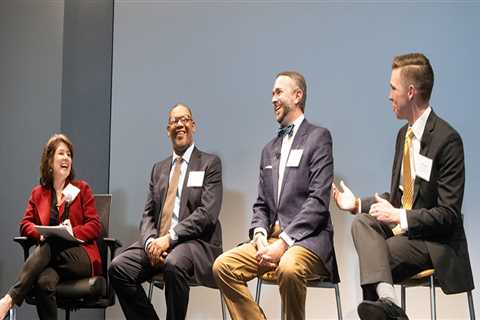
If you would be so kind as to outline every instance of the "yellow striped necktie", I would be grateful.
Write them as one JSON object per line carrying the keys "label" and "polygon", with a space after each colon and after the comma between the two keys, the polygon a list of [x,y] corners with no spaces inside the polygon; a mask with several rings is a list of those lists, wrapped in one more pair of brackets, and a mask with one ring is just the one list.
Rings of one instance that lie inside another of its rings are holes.
{"label": "yellow striped necktie", "polygon": [[[405,138],[403,154],[403,186],[402,207],[407,210],[411,209],[413,205],[413,181],[411,171],[410,154],[413,135],[413,131],[411,127],[408,127]],[[403,233],[400,224],[398,224],[392,229],[393,235],[399,235]]]}

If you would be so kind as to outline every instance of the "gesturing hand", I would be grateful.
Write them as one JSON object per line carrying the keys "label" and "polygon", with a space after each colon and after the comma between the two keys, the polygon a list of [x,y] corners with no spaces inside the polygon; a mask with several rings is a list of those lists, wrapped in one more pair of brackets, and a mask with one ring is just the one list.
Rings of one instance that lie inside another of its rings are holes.
{"label": "gesturing hand", "polygon": [[379,221],[390,224],[396,224],[400,223],[400,215],[401,209],[394,208],[390,202],[382,198],[376,193],[375,196],[376,203],[373,204],[370,208],[369,214],[376,218]]}
{"label": "gesturing hand", "polygon": [[351,190],[345,185],[343,181],[340,181],[340,186],[343,190],[343,192],[339,190],[335,184],[336,183],[332,183],[332,196],[334,197],[337,207],[342,210],[349,211],[355,215],[358,208],[357,207],[357,200],[355,196]]}

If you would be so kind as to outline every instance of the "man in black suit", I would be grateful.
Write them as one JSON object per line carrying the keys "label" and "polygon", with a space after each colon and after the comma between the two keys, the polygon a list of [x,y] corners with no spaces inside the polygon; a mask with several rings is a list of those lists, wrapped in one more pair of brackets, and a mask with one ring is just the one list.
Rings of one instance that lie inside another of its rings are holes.
{"label": "man in black suit", "polygon": [[154,165],[151,174],[145,207],[140,226],[140,236],[138,240],[113,260],[109,269],[109,275],[120,302],[123,311],[127,319],[159,319],[140,284],[160,272],[164,274],[167,311],[167,319],[185,319],[189,296],[188,280],[193,280],[205,286],[215,287],[211,270],[214,259],[222,252],[222,242],[221,229],[218,219],[222,201],[222,180],[221,161],[217,156],[203,152],[197,149],[193,141],[196,125],[190,108],[183,104],[177,104],[170,110],[167,129],[167,133],[172,142],[173,154],[166,159]]}
{"label": "man in black suit", "polygon": [[423,54],[413,53],[395,57],[393,61],[389,97],[397,118],[407,120],[407,124],[400,129],[397,136],[390,192],[363,199],[356,198],[349,188],[341,181],[342,192],[333,184],[333,195],[339,208],[358,214],[352,224],[352,235],[359,258],[360,274],[364,300],[358,307],[360,319],[409,319],[399,306],[394,293],[393,283],[407,278],[425,269],[434,268],[438,282],[446,294],[457,293],[473,289],[473,282],[461,210],[464,191],[464,156],[462,139],[456,130],[433,112],[429,102],[434,80],[433,71],[429,61]]}
{"label": "man in black suit", "polygon": [[272,103],[277,122],[281,125],[278,135],[263,148],[260,165],[260,176],[257,201],[253,204],[253,214],[249,232],[251,242],[232,249],[219,257],[213,266],[215,279],[223,294],[232,319],[265,319],[262,309],[254,301],[247,287],[246,282],[269,271],[274,271],[274,276],[278,280],[282,305],[287,319],[305,319],[306,279],[321,278],[338,282],[338,275],[333,244],[333,230],[329,209],[330,194],[333,177],[332,139],[330,133],[327,129],[313,125],[303,118],[307,91],[305,79],[301,74],[291,71],[278,73],[272,92]]}

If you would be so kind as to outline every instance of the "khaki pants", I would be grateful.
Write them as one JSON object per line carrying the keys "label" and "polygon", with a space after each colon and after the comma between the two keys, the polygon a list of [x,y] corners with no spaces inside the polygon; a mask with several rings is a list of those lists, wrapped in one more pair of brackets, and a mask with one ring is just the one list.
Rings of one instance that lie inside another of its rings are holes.
{"label": "khaki pants", "polygon": [[[274,271],[279,287],[281,298],[286,319],[291,320],[305,319],[306,280],[329,275],[319,257],[308,249],[295,245],[289,248],[280,259],[278,266],[274,270],[258,266],[255,256],[257,250],[253,244],[247,243],[226,252],[217,258],[213,266],[214,279],[224,295],[226,304],[233,320],[240,319],[266,319],[265,315],[262,310],[255,302],[246,283],[256,277],[270,271]],[[269,238],[268,243],[275,242],[279,238]]]}

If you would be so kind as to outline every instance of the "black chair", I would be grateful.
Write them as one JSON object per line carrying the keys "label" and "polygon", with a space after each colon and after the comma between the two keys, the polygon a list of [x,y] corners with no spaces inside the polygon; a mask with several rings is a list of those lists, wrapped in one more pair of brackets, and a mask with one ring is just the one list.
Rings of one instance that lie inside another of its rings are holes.
{"label": "black chair", "polygon": [[[415,287],[420,286],[429,287],[430,291],[430,298],[431,320],[437,320],[436,311],[436,302],[435,289],[438,284],[435,277],[435,269],[427,269],[417,274],[402,282],[397,284],[401,285],[401,306],[404,311],[406,310],[406,288],[411,287]],[[472,291],[467,291],[467,296],[468,304],[469,308],[470,320],[475,320],[475,314],[472,295]]]}
{"label": "black chair", "polygon": [[[98,276],[75,280],[61,282],[57,287],[56,295],[57,299],[57,307],[65,310],[65,319],[70,320],[70,312],[80,309],[105,309],[115,303],[114,291],[108,279],[107,267],[109,263],[115,256],[116,250],[121,247],[121,243],[115,239],[108,237],[109,220],[111,203],[111,194],[94,194],[97,211],[102,227],[100,238],[96,241],[101,255],[103,276]],[[14,241],[20,244],[24,251],[24,260],[28,258],[30,248],[35,245],[35,241],[26,237],[15,237]],[[35,305],[37,302],[34,296],[27,294],[26,301],[27,303]],[[10,311],[10,319],[15,319],[15,310]],[[107,255],[110,250],[110,256]]]}
{"label": "black chair", "polygon": [[[149,281],[148,299],[151,301],[152,300],[153,292],[153,288],[156,287],[162,290],[163,290],[164,286],[164,280],[163,275],[164,274],[160,273],[152,277]],[[222,314],[222,318],[223,320],[227,320],[226,308],[223,295],[220,291],[221,306]],[[203,286],[195,282],[189,282],[188,286],[193,287],[194,287]]]}
{"label": "black chair", "polygon": [[[308,279],[307,282],[307,288],[326,288],[335,290],[335,294],[337,310],[337,314],[338,320],[343,320],[342,313],[340,295],[339,287],[338,283],[334,283],[321,280],[323,279]],[[255,301],[258,305],[260,302],[261,292],[261,288],[263,284],[273,285],[277,285],[277,280],[274,271],[270,271],[261,276],[257,278],[257,283]],[[283,304],[281,307],[281,319],[285,318],[283,307]]]}

